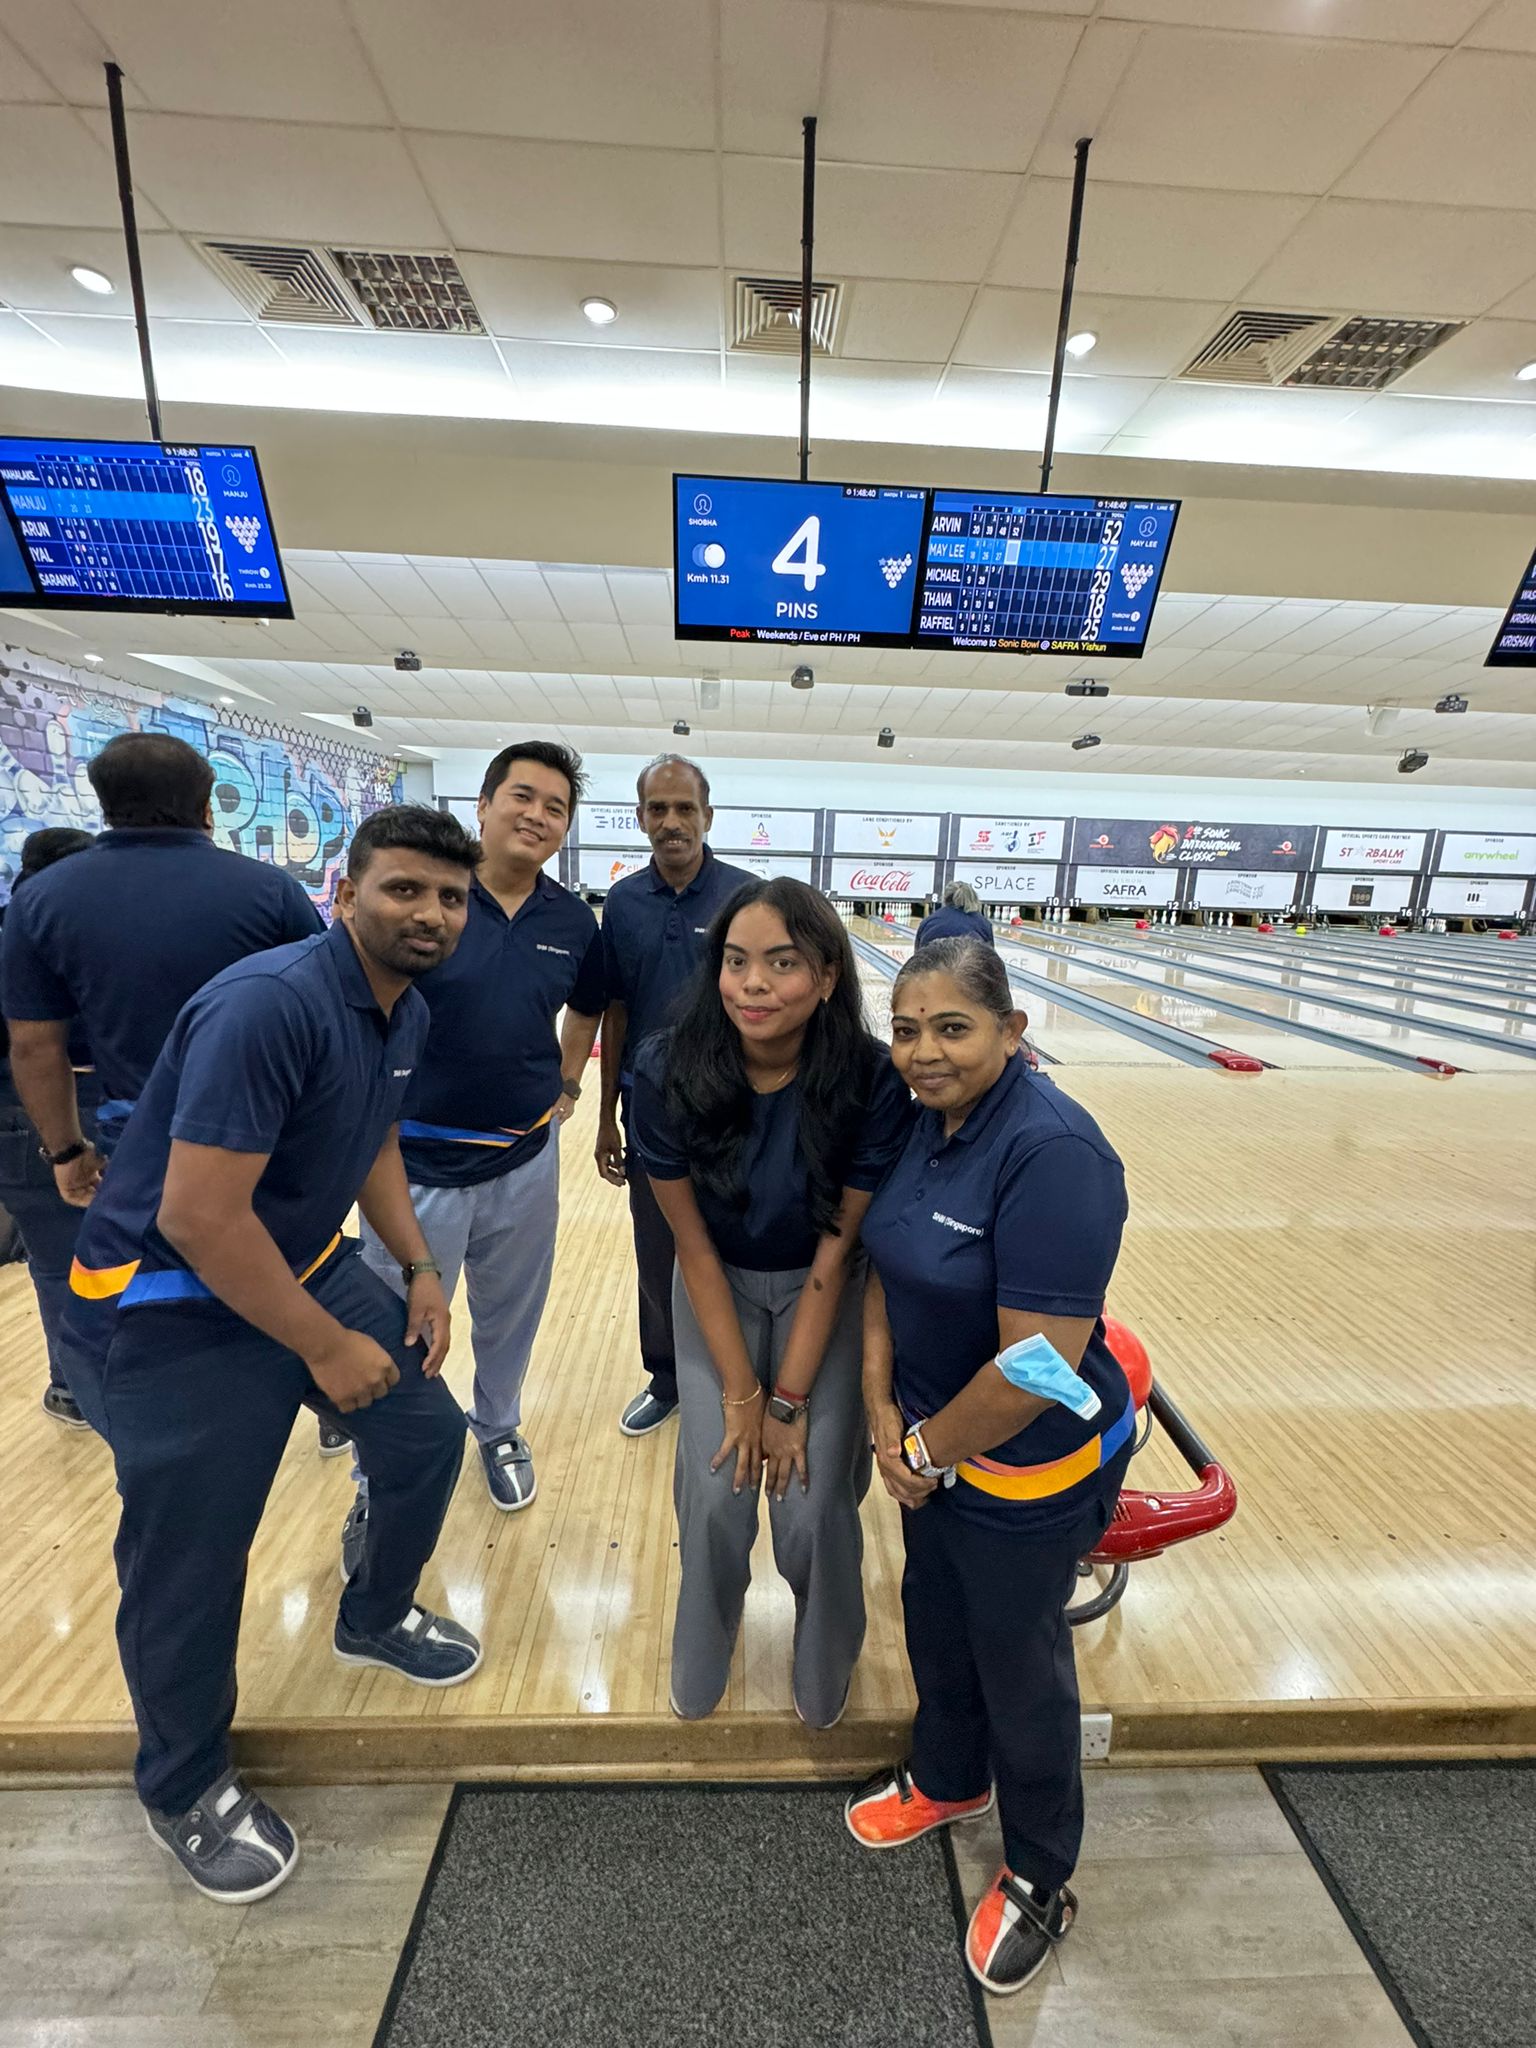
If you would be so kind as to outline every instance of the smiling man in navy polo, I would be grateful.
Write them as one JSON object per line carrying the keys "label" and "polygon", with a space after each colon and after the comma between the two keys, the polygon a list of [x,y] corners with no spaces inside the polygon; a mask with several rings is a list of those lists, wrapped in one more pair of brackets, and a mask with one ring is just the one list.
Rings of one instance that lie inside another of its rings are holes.
{"label": "smiling man in navy polo", "polygon": [[758,877],[716,859],[705,841],[713,819],[708,781],[697,763],[665,753],[643,770],[637,781],[637,818],[653,849],[647,868],[616,883],[605,898],[602,930],[608,999],[602,1026],[602,1102],[595,1155],[598,1171],[612,1186],[627,1186],[637,1267],[640,1349],[650,1386],[627,1404],[618,1425],[624,1434],[638,1437],[661,1425],[676,1409],[678,1399],[672,1316],[673,1238],[643,1170],[628,1167],[617,1112],[622,1102],[625,1129],[629,1127],[634,1055],[643,1040],[668,1023],[672,1006],[703,956],[708,928],[715,914],[739,888]]}
{"label": "smiling man in navy polo", "polygon": [[[509,745],[488,764],[477,809],[484,851],[470,894],[466,932],[452,959],[420,981],[432,1018],[427,1049],[407,1095],[400,1136],[415,1206],[451,1298],[461,1269],[466,1275],[475,1365],[470,1427],[478,1442],[491,1501],[504,1512],[528,1506],[537,1491],[532,1455],[521,1430],[521,1391],[549,1288],[558,1219],[558,1127],[574,1108],[601,1018],[604,987],[601,944],[592,910],[542,871],[564,842],[584,785],[579,754],[554,742],[530,741]],[[366,1257],[379,1273],[398,1285],[396,1261],[370,1230],[365,1232]],[[368,1507],[361,1490],[342,1538],[344,1558],[354,1553]]]}

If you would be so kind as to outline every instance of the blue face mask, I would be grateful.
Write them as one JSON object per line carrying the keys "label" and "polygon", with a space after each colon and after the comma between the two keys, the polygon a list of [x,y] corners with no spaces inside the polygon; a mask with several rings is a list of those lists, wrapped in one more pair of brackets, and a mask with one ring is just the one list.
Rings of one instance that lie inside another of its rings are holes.
{"label": "blue face mask", "polygon": [[1009,1383],[1020,1390],[1060,1404],[1082,1419],[1092,1419],[1101,1409],[1101,1399],[1070,1366],[1041,1333],[1007,1346],[998,1354],[995,1363]]}

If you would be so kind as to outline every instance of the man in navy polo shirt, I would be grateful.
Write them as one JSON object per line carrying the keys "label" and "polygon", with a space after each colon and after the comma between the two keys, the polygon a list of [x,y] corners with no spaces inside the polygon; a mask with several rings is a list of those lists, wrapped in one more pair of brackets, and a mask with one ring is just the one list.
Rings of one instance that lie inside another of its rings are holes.
{"label": "man in navy polo shirt", "polygon": [[674,1258],[673,1236],[638,1162],[630,1171],[616,1112],[622,1102],[625,1132],[630,1126],[634,1055],[643,1040],[667,1023],[674,1002],[703,956],[707,931],[716,912],[755,875],[717,860],[705,841],[713,819],[708,781],[697,763],[665,753],[643,770],[637,782],[637,818],[653,849],[646,869],[618,881],[605,898],[602,929],[607,1001],[602,1027],[602,1099],[595,1157],[599,1174],[613,1186],[627,1186],[637,1269],[641,1359],[651,1383],[625,1406],[618,1425],[625,1435],[640,1436],[661,1425],[676,1409],[678,1399],[671,1301]]}
{"label": "man in navy polo shirt", "polygon": [[[478,1441],[490,1498],[504,1512],[526,1507],[537,1492],[532,1456],[521,1430],[521,1390],[549,1288],[558,1219],[558,1130],[577,1100],[604,1006],[601,945],[593,912],[542,870],[563,844],[584,785],[579,754],[554,742],[529,741],[509,745],[488,764],[477,810],[484,851],[470,893],[466,931],[453,959],[420,982],[432,1019],[427,1050],[408,1091],[400,1134],[413,1200],[451,1299],[461,1268],[466,1275],[475,1364],[470,1427]],[[365,1223],[365,1254],[375,1270],[397,1285],[397,1261]],[[354,1552],[368,1506],[364,1487],[343,1532],[344,1558]]]}
{"label": "man in navy polo shirt", "polygon": [[[337,1656],[438,1687],[460,1683],[480,1664],[480,1645],[467,1630],[416,1605],[417,1580],[435,1545],[463,1458],[463,1416],[438,1375],[449,1341],[448,1297],[412,1208],[395,1126],[430,1020],[412,982],[449,956],[462,931],[477,844],[453,818],[421,806],[394,806],[371,815],[355,835],[330,932],[238,962],[190,1000],[175,1023],[80,1232],[66,1318],[67,1368],[83,1406],[113,1447],[120,1493],[118,1642],[141,1737],[135,1777],[152,1832],[207,1897],[241,1905],[268,1894],[290,1874],[298,1853],[291,1829],[228,1768],[238,1634],[248,1552],[300,1405],[345,1425],[371,1487],[367,1537],[342,1595],[333,1638]],[[402,1273],[405,1305],[370,1273],[340,1229],[355,1200]]]}
{"label": "man in navy polo shirt", "polygon": [[[115,736],[86,768],[108,826],[87,852],[40,875],[20,894],[5,921],[1,1007],[10,1030],[12,1077],[67,1202],[85,1206],[183,1004],[212,977],[245,956],[322,932],[323,922],[301,886],[281,868],[216,847],[211,839],[214,769],[190,744],[168,735],[136,731]],[[92,1048],[103,1099],[97,1111],[100,1150],[82,1135],[67,1039],[76,1018]]]}

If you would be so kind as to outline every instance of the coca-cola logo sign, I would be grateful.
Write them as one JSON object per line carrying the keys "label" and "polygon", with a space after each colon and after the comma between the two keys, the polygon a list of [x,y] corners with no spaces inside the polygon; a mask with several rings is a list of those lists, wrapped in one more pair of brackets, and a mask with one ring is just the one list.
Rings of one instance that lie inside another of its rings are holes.
{"label": "coca-cola logo sign", "polygon": [[854,866],[849,873],[848,882],[853,888],[894,894],[911,893],[913,886],[913,872],[910,868],[896,867],[885,868]]}

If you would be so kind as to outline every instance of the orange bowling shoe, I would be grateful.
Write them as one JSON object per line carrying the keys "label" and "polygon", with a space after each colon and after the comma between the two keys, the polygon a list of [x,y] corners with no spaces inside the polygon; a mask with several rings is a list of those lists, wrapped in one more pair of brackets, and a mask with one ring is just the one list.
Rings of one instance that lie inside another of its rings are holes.
{"label": "orange bowling shoe", "polygon": [[1052,1894],[1026,1884],[1004,1865],[971,1916],[966,1939],[966,1963],[973,1976],[991,1993],[1003,1996],[1020,1990],[1040,1971],[1052,1949],[1062,1943],[1076,1916],[1078,1900],[1067,1886]]}
{"label": "orange bowling shoe", "polygon": [[967,1801],[941,1801],[930,1799],[915,1785],[904,1762],[898,1762],[892,1769],[878,1774],[848,1798],[844,1813],[849,1830],[862,1845],[873,1850],[903,1847],[947,1823],[978,1819],[993,1810],[996,1794],[990,1786],[985,1793]]}

